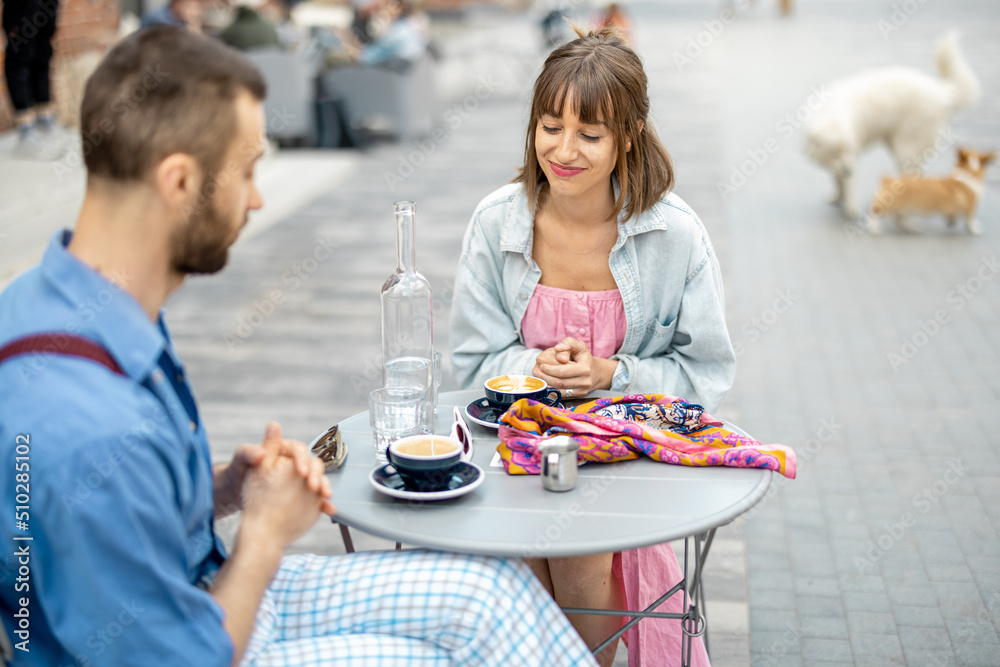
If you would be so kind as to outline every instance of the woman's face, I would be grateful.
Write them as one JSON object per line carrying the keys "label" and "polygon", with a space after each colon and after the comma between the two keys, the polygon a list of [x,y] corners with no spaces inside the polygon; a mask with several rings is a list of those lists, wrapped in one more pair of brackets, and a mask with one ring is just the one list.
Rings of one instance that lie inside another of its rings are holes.
{"label": "woman's face", "polygon": [[611,129],[602,123],[592,124],[583,124],[570,104],[572,97],[571,91],[567,93],[561,118],[547,113],[541,116],[535,130],[535,147],[537,159],[548,181],[550,195],[563,196],[581,196],[609,189],[611,175],[617,164],[617,152],[616,138]]}

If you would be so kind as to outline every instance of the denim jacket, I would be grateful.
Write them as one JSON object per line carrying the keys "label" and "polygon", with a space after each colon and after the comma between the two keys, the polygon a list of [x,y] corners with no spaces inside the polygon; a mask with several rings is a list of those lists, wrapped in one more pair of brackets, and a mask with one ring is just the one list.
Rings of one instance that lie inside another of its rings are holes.
{"label": "denim jacket", "polygon": [[[725,322],[723,286],[718,262],[704,226],[691,209],[675,194],[664,195],[651,209],[629,219],[619,215],[617,241],[610,253],[609,266],[622,297],[627,323],[626,338],[612,359],[619,361],[610,389],[625,393],[665,393],[700,403],[710,412],[717,409],[732,385],[735,371],[735,356]],[[509,373],[530,374],[540,350],[526,348],[520,326],[532,294],[542,275],[532,256],[533,219],[522,184],[509,184],[492,193],[477,206],[464,237],[451,312],[451,345],[453,374],[461,387],[476,387],[492,376]]]}

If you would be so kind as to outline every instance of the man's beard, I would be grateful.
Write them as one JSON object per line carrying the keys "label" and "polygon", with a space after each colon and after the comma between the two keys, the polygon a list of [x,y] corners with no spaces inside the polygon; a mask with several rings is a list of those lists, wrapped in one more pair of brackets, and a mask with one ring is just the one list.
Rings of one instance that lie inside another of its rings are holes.
{"label": "man's beard", "polygon": [[217,209],[214,200],[209,200],[204,208],[192,212],[186,225],[176,230],[171,241],[171,263],[174,270],[182,274],[211,274],[219,271],[227,264],[229,247],[232,243],[230,226]]}

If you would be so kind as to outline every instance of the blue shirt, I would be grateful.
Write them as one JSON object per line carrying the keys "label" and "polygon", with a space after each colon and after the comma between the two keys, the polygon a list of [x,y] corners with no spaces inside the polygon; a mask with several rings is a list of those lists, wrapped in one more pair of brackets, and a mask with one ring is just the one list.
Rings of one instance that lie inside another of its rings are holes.
{"label": "blue shirt", "polygon": [[[62,231],[53,238],[40,264],[19,277],[0,296],[0,345],[34,332],[76,333],[103,345],[123,369],[124,377],[93,361],[60,355],[25,355],[0,363],[0,513],[0,610],[7,633],[15,645],[23,641],[15,616],[27,602],[29,652],[15,650],[14,665],[230,665],[234,648],[222,624],[223,612],[204,587],[225,557],[213,527],[213,484],[208,443],[182,368],[162,320],[154,323],[130,294],[88,267],[65,249],[71,233]],[[27,456],[29,489],[14,489],[17,456]],[[29,496],[25,530],[15,522],[17,490]],[[18,570],[26,558],[29,573]]]}

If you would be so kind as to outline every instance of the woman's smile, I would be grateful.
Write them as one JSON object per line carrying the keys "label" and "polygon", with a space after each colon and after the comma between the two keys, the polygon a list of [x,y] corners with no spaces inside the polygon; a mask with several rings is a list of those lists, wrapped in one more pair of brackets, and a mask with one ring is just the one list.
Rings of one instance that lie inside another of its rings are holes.
{"label": "woman's smile", "polygon": [[562,165],[558,163],[549,161],[549,164],[554,174],[561,177],[572,177],[584,171],[584,168],[580,167],[573,167]]}

